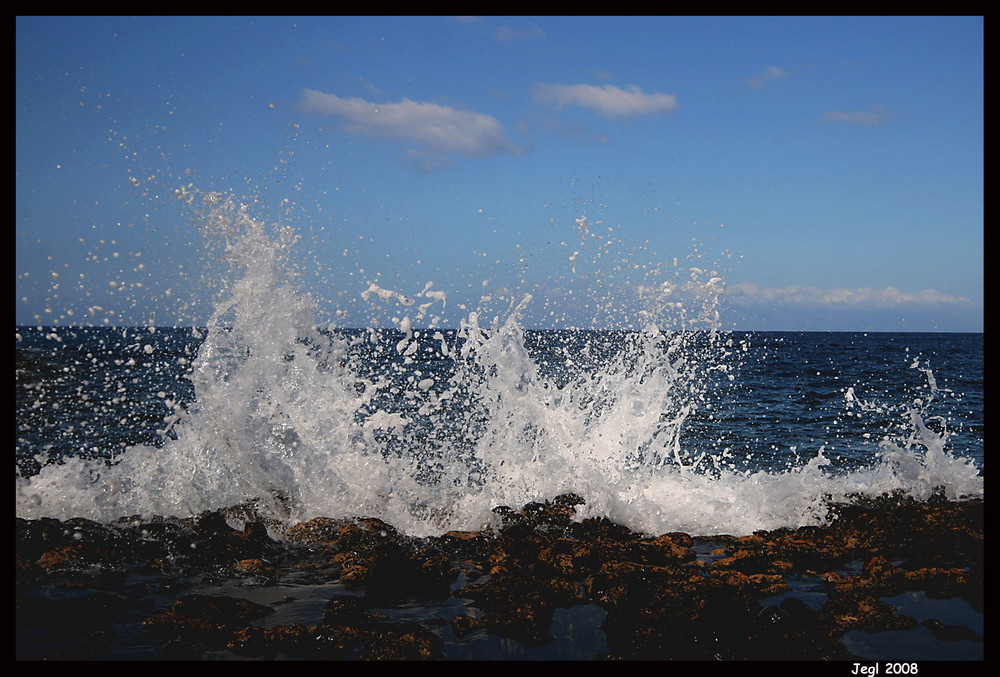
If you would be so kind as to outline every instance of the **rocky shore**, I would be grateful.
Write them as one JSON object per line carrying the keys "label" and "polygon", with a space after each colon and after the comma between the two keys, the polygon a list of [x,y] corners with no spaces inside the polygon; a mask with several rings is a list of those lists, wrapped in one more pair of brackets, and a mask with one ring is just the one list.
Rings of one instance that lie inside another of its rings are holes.
{"label": "rocky shore", "polygon": [[[870,633],[904,632],[962,646],[982,647],[982,630],[933,618],[918,619],[899,612],[888,600],[904,593],[919,593],[929,600],[964,600],[975,613],[983,614],[984,521],[982,501],[952,502],[939,497],[924,503],[890,496],[838,506],[829,526],[760,532],[745,536],[642,535],[605,519],[575,519],[582,497],[566,495],[516,508],[497,507],[498,527],[479,532],[450,532],[427,538],[408,537],[379,519],[315,519],[284,529],[229,511],[210,512],[191,519],[124,519],[109,525],[83,520],[16,520],[16,653],[18,659],[306,659],[403,660],[476,658],[468,643],[478,637],[502,639],[524,647],[543,647],[563,640],[554,629],[554,614],[583,609],[599,612],[600,645],[577,647],[580,659],[781,660],[858,660],[846,637],[858,630]],[[310,590],[319,591],[320,601],[291,614],[286,610]],[[260,591],[270,591],[269,603],[253,600]],[[902,647],[893,661],[909,658]]]}

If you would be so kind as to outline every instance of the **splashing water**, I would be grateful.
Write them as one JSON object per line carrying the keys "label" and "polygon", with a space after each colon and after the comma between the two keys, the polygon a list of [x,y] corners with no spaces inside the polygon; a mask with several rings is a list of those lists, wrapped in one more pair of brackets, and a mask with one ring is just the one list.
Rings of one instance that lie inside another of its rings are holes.
{"label": "splashing water", "polygon": [[[415,536],[485,526],[497,505],[519,506],[570,492],[586,498],[577,517],[604,516],[642,532],[745,533],[761,529],[824,523],[830,502],[854,495],[904,491],[924,499],[942,485],[954,496],[982,495],[983,478],[974,464],[946,452],[947,430],[939,420],[932,431],[923,418],[927,403],[939,393],[930,370],[914,362],[927,376],[931,395],[906,407],[909,435],[903,440],[884,439],[882,457],[866,468],[833,472],[822,447],[806,463],[780,471],[736,469],[721,452],[686,445],[681,431],[718,396],[716,387],[732,379],[740,350],[720,328],[718,302],[724,286],[719,275],[694,267],[684,285],[671,282],[644,287],[641,331],[590,334],[581,344],[568,332],[546,347],[547,358],[529,349],[522,314],[534,300],[527,293],[502,312],[471,311],[454,331],[415,328],[447,295],[428,284],[414,297],[372,283],[361,296],[372,302],[395,304],[405,312],[394,331],[317,327],[317,302],[297,284],[290,258],[297,237],[290,228],[270,229],[232,200],[208,193],[202,220],[207,237],[222,246],[231,282],[221,290],[191,374],[196,399],[170,420],[171,437],[160,447],[136,444],[111,462],[69,457],[33,476],[16,478],[17,516],[110,520],[129,515],[191,515],[250,502],[263,514],[290,524],[314,517],[376,516]],[[846,406],[862,412],[875,407],[847,390]],[[193,202],[196,193],[184,190],[179,197]]]}

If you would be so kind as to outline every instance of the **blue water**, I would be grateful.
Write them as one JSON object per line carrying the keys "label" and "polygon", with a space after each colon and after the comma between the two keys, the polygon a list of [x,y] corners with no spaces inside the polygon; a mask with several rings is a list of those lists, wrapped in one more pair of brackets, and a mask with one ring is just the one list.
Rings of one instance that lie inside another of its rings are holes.
{"label": "blue water", "polygon": [[[946,453],[984,467],[983,334],[803,332],[732,332],[713,340],[727,347],[727,370],[691,370],[698,383],[682,384],[676,399],[691,395],[690,415],[683,422],[678,441],[687,458],[701,458],[700,473],[792,473],[821,452],[829,474],[847,474],[876,464],[887,440],[901,447],[913,436],[913,420],[905,412],[916,409],[926,427],[946,440]],[[160,448],[174,439],[197,395],[190,377],[206,330],[90,327],[60,328],[17,327],[16,332],[16,467],[21,478],[35,476],[43,466],[78,457],[114,462],[136,446]],[[421,479],[434,481],[435,465],[429,452],[449,436],[459,443],[481,436],[484,416],[473,392],[456,387],[446,415],[431,421],[412,384],[424,379],[453,383],[466,364],[454,357],[462,344],[455,331],[419,332],[405,358],[398,349],[404,334],[394,330],[341,330],[346,348],[314,352],[317,373],[349,370],[359,385],[382,378],[382,385],[356,416],[371,416],[374,411],[399,413],[411,420],[410,433],[400,438],[383,437],[382,454],[426,454]],[[550,390],[557,390],[586,373],[599,373],[623,348],[639,340],[637,334],[623,331],[524,331],[523,346]],[[597,418],[609,404],[596,396],[588,404]],[[695,338],[686,348],[690,360],[703,358]],[[427,417],[425,430],[419,430],[421,416]]]}

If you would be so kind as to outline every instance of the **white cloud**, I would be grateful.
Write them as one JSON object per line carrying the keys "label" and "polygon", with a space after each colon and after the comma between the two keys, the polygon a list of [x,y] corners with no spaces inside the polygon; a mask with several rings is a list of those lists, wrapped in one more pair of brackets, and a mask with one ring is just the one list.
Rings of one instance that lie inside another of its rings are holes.
{"label": "white cloud", "polygon": [[823,120],[829,122],[840,122],[865,126],[875,126],[887,120],[888,116],[888,110],[883,106],[874,106],[871,111],[857,111],[853,112],[833,111],[825,112],[822,117]]}
{"label": "white cloud", "polygon": [[515,27],[508,25],[501,26],[496,28],[494,34],[495,40],[501,43],[530,39],[531,40],[537,40],[545,37],[544,31],[539,27],[533,23],[523,27]]}
{"label": "white cloud", "polygon": [[789,73],[785,70],[779,67],[772,65],[759,74],[747,79],[748,85],[753,89],[758,89],[765,86],[772,81],[786,77]]}
{"label": "white cloud", "polygon": [[633,84],[624,89],[611,85],[551,85],[541,84],[535,88],[535,102],[558,109],[568,105],[574,105],[592,109],[606,116],[619,116],[642,115],[671,112],[677,108],[676,96],[659,93],[647,94]]}
{"label": "white cloud", "polygon": [[887,308],[907,305],[922,306],[954,306],[971,304],[970,299],[960,296],[947,295],[932,289],[927,289],[913,293],[903,292],[894,287],[879,289],[865,287],[855,288],[836,288],[826,289],[809,286],[793,286],[780,288],[760,286],[754,283],[736,283],[727,285],[726,295],[731,298],[748,302],[807,307],[876,308]]}
{"label": "white cloud", "polygon": [[397,103],[375,103],[359,98],[346,99],[306,88],[302,94],[301,108],[308,113],[322,117],[336,118],[342,122],[349,133],[372,138],[381,138],[413,144],[417,147],[416,154],[437,156],[442,159],[455,154],[476,157],[502,153],[520,153],[523,149],[506,137],[503,125],[492,116],[433,103],[418,102],[405,99]]}

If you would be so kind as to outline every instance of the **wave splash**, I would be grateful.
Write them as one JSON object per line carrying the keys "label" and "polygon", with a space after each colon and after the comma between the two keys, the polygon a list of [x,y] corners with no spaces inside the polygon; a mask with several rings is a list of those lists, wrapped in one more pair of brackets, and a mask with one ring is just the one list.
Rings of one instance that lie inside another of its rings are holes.
{"label": "wave splash", "polygon": [[[448,295],[429,284],[414,297],[373,284],[361,296],[373,302],[394,304],[401,314],[394,328],[355,331],[318,324],[318,303],[297,282],[290,259],[297,237],[290,227],[269,228],[231,198],[184,189],[177,196],[193,205],[200,196],[202,228],[230,267],[192,371],[196,400],[170,419],[171,437],[160,447],[134,445],[112,462],[72,457],[15,480],[18,517],[81,517],[104,521],[135,515],[188,515],[250,503],[260,514],[290,524],[315,517],[376,516],[415,536],[488,526],[498,505],[516,506],[572,492],[586,499],[577,517],[602,516],[646,533],[743,534],[760,529],[825,524],[831,503],[857,495],[903,491],[923,500],[942,487],[951,496],[981,496],[983,479],[973,462],[948,454],[946,429],[925,425],[925,401],[907,405],[908,437],[883,442],[882,455],[867,467],[844,472],[832,468],[821,447],[809,461],[779,471],[738,469],[716,445],[700,449],[685,444],[681,433],[692,416],[703,415],[721,383],[734,378],[744,346],[720,329],[718,302],[725,286],[719,275],[692,267],[689,280],[645,287],[640,331],[590,334],[581,344],[569,333],[557,333],[542,355],[528,349],[522,315],[533,299],[527,293],[499,312],[484,306],[468,314],[456,330],[417,328]],[[846,405],[861,413],[874,406],[848,392]],[[932,373],[926,370],[932,398],[936,392]]]}

